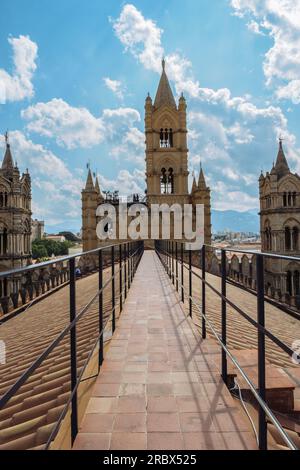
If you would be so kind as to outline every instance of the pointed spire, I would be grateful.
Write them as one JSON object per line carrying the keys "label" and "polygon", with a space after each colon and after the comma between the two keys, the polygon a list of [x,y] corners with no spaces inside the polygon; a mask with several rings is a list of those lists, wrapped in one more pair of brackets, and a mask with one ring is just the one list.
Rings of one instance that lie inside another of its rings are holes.
{"label": "pointed spire", "polygon": [[87,179],[85,190],[88,191],[94,191],[95,189],[92,176],[91,169],[89,168]]}
{"label": "pointed spire", "polygon": [[283,148],[283,143],[282,145],[283,140],[281,137],[279,140],[279,149],[277,158],[276,163],[274,169],[276,173],[279,177],[280,178],[284,176],[290,172],[290,169],[287,162]]}
{"label": "pointed spire", "polygon": [[98,178],[98,176],[96,176],[95,185],[95,189],[99,195],[100,194],[101,194],[100,186]]}
{"label": "pointed spire", "polygon": [[198,189],[196,180],[194,171],[193,173],[193,178],[192,193],[194,193]]}
{"label": "pointed spire", "polygon": [[202,166],[202,164],[200,161],[200,173],[199,177],[198,188],[202,190],[207,189],[206,181],[205,178]]}
{"label": "pointed spire", "polygon": [[6,150],[2,165],[2,169],[5,170],[10,170],[14,168],[14,165],[9,142],[9,136],[7,131],[4,136],[5,138],[6,146]]}
{"label": "pointed spire", "polygon": [[176,108],[176,103],[174,97],[165,69],[165,59],[163,59],[162,64],[162,73],[159,84],[154,104],[155,108],[158,108],[164,105],[167,105],[173,108]]}

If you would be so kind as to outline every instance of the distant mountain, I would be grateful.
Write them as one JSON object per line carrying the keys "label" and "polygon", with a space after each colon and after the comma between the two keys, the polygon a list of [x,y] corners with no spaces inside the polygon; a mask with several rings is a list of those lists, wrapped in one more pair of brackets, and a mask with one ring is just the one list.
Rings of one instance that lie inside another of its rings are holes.
{"label": "distant mountain", "polygon": [[212,217],[213,233],[219,232],[223,231],[227,229],[234,232],[250,232],[259,233],[260,229],[258,210],[253,210],[245,212],[240,212],[228,210],[229,211],[222,211],[212,210]]}

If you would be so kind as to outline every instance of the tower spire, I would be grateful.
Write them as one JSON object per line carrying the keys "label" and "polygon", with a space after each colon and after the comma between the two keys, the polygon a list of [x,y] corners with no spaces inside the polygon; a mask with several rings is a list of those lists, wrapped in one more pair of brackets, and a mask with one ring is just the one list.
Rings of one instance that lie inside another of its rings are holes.
{"label": "tower spire", "polygon": [[204,172],[202,167],[202,163],[200,161],[200,172],[198,186],[199,189],[204,190],[202,189],[207,189],[206,181],[205,179]]}
{"label": "tower spire", "polygon": [[9,137],[8,131],[6,131],[6,132],[4,135],[6,145],[6,149],[5,154],[2,165],[2,169],[5,170],[10,170],[14,168],[14,165],[12,156],[10,148]]}
{"label": "tower spire", "polygon": [[95,189],[95,188],[91,171],[90,167],[89,167],[87,179],[86,184],[85,191],[94,191]]}
{"label": "tower spire", "polygon": [[290,172],[290,169],[286,159],[283,147],[283,140],[281,136],[279,139],[279,149],[276,162],[274,169],[277,174],[280,178],[284,176]]}
{"label": "tower spire", "polygon": [[166,62],[164,58],[162,61],[162,73],[159,84],[154,104],[155,108],[158,108],[164,105],[167,105],[173,108],[176,108],[176,104],[172,90],[167,76],[165,68],[166,68]]}
{"label": "tower spire", "polygon": [[194,170],[192,175],[193,177],[192,192],[193,194],[196,190],[197,192],[198,187],[197,189],[197,184],[195,174]]}
{"label": "tower spire", "polygon": [[100,186],[98,176],[96,176],[95,185],[95,190],[99,193],[97,194],[101,194]]}

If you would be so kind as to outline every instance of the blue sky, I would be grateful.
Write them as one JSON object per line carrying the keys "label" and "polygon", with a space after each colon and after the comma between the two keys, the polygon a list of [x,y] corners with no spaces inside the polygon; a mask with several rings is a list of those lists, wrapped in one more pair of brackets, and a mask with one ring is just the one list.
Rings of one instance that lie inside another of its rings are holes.
{"label": "blue sky", "polygon": [[[78,0],[2,0],[0,23],[0,132],[9,129],[13,153],[21,170],[28,167],[32,176],[34,217],[45,219],[49,232],[61,227],[77,230],[81,225],[81,207],[80,192],[85,181],[87,161],[99,176],[102,189],[119,189],[121,193],[142,192],[144,188],[144,138],[143,133],[144,101],[148,91],[154,97],[159,78],[162,55],[166,56],[168,73],[176,96],[184,91],[188,104],[190,171],[198,172],[201,158],[212,191],[214,209],[245,211],[258,209],[258,178],[261,170],[270,170],[277,151],[277,140],[280,135],[285,139],[286,152],[292,169],[300,173],[299,112],[300,92],[300,0],[184,0],[139,1],[131,2],[89,0],[86,4]],[[0,142],[2,153],[4,143],[2,138]]]}

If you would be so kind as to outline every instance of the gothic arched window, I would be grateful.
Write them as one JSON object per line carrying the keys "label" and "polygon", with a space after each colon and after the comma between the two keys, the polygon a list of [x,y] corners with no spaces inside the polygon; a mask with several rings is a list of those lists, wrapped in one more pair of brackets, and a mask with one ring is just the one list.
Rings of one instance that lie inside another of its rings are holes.
{"label": "gothic arched window", "polygon": [[169,168],[167,172],[166,168],[162,168],[161,173],[160,182],[161,190],[161,194],[174,194],[174,172],[173,168]]}
{"label": "gothic arched window", "polygon": [[285,250],[287,251],[291,250],[291,232],[289,227],[285,227]]}
{"label": "gothic arched window", "polygon": [[8,239],[7,230],[5,227],[3,234],[3,253],[6,254],[8,249]]}
{"label": "gothic arched window", "polygon": [[161,194],[167,194],[167,183],[168,181],[167,176],[167,172],[165,168],[162,168],[161,173],[160,183],[161,185]]}
{"label": "gothic arched window", "polygon": [[283,195],[283,206],[286,207],[287,207],[287,195],[285,192]]}
{"label": "gothic arched window", "polygon": [[291,271],[289,271],[287,272],[286,283],[286,290],[289,295],[292,295],[292,275]]}
{"label": "gothic arched window", "polygon": [[163,146],[164,142],[164,133],[162,128],[160,131],[160,147],[162,148],[164,145]]}
{"label": "gothic arched window", "polygon": [[272,249],[272,233],[270,225],[268,221],[266,222],[265,231],[265,248],[267,251],[271,251]]}
{"label": "gothic arched window", "polygon": [[293,244],[292,249],[296,251],[297,250],[298,250],[299,231],[297,227],[294,227],[293,229],[292,236],[292,240]]}
{"label": "gothic arched window", "polygon": [[165,129],[161,128],[160,131],[160,148],[172,148],[173,146],[173,131],[170,127],[170,129],[166,128]]}
{"label": "gothic arched window", "polygon": [[294,273],[293,277],[294,291],[294,295],[299,295],[300,289],[300,277],[299,272],[297,269]]}
{"label": "gothic arched window", "polygon": [[172,127],[169,132],[169,139],[170,147],[173,148],[173,132]]}
{"label": "gothic arched window", "polygon": [[168,173],[168,182],[167,193],[170,194],[174,194],[174,173],[173,168],[169,168]]}

